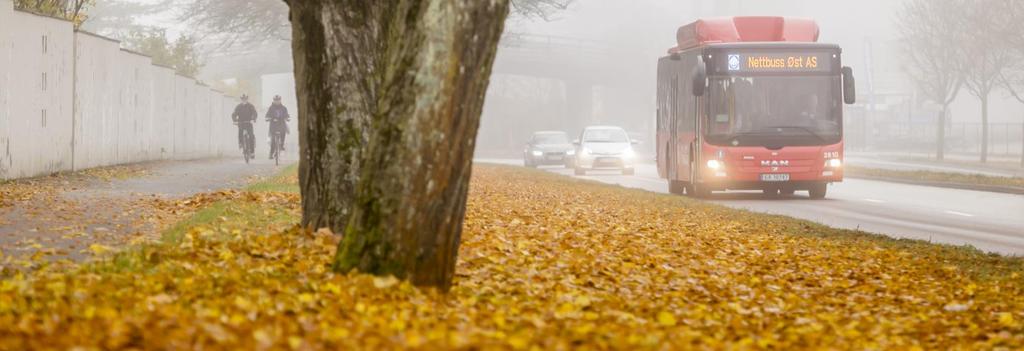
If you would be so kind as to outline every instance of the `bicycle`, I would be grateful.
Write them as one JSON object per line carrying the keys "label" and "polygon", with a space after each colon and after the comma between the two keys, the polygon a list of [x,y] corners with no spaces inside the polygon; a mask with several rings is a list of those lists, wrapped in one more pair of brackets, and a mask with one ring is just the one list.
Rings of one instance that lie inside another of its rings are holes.
{"label": "bicycle", "polygon": [[[254,137],[248,128],[242,128],[242,144],[241,146],[246,164],[249,164],[251,160],[253,160],[255,156],[254,145],[255,140]],[[235,123],[236,127],[239,123]]]}
{"label": "bicycle", "polygon": [[285,136],[285,132],[279,131],[272,134],[271,143],[271,155],[275,162],[275,166],[280,164],[280,156],[283,146]]}

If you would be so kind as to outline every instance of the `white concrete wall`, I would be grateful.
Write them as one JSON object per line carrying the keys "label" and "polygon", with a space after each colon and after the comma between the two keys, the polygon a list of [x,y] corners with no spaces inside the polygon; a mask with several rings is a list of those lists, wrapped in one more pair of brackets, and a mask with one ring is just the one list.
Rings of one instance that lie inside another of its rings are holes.
{"label": "white concrete wall", "polygon": [[20,178],[108,165],[166,159],[190,159],[238,154],[234,127],[230,122],[231,99],[190,78],[177,75],[170,69],[153,65],[149,57],[121,49],[118,41],[74,30],[69,22],[13,10],[10,0],[0,0],[0,179]]}
{"label": "white concrete wall", "polygon": [[71,23],[22,12],[14,12],[9,24],[12,28],[10,71],[8,75],[10,115],[8,129],[11,164],[7,177],[25,177],[56,172],[71,168],[72,105],[73,71],[73,31]]}
{"label": "white concrete wall", "polygon": [[0,0],[0,180],[7,178],[10,169],[13,166],[8,147],[9,143],[8,125],[11,118],[9,100],[11,93],[12,87],[9,81],[9,74],[11,70],[11,51],[13,26],[11,26],[13,13],[13,6],[10,0]]}
{"label": "white concrete wall", "polygon": [[240,150],[238,146],[237,129],[232,123],[231,116],[235,108],[239,101],[238,98],[225,96],[222,100],[222,107],[221,114],[214,120],[216,121],[215,125],[222,126],[230,126],[221,131],[231,136],[223,140],[222,151],[225,155],[240,154]]}
{"label": "white concrete wall", "polygon": [[197,148],[197,152],[203,155],[214,155],[211,145],[211,139],[212,137],[209,104],[210,106],[210,87],[203,85],[196,85],[196,101],[194,114],[197,118],[196,123],[197,129],[192,137]]}
{"label": "white concrete wall", "polygon": [[175,82],[176,76],[174,70],[169,68],[153,66],[153,87],[152,96],[153,104],[151,108],[151,112],[153,116],[155,133],[152,137],[156,144],[153,148],[156,154],[151,158],[155,160],[169,159],[173,158],[175,130],[175,105],[176,101],[175,90]]}
{"label": "white concrete wall", "polygon": [[119,131],[117,107],[114,99],[120,94],[117,84],[120,68],[116,60],[120,54],[118,42],[85,33],[77,33],[76,38],[77,55],[76,70],[77,81],[75,95],[75,157],[74,168],[79,169],[111,165],[118,163],[118,139]]}

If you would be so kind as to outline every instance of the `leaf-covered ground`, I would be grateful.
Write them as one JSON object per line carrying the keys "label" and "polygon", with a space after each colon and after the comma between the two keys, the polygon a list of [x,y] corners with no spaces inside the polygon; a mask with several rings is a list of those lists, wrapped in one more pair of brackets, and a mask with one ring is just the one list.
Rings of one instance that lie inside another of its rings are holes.
{"label": "leaf-covered ground", "polygon": [[17,273],[0,281],[0,349],[318,349],[444,348],[523,349],[720,349],[724,348],[933,349],[1021,349],[1024,345],[1024,281],[1021,260],[985,255],[972,250],[901,241],[833,229],[791,219],[732,210],[684,199],[569,179],[534,171],[506,167],[478,166],[475,171],[454,289],[446,296],[387,278],[334,274],[327,270],[338,238],[328,232],[308,233],[293,228],[300,211],[292,174],[254,187],[248,192],[223,193],[201,201],[215,201],[190,220],[166,232],[163,244],[132,249],[75,269],[45,268],[30,274]]}

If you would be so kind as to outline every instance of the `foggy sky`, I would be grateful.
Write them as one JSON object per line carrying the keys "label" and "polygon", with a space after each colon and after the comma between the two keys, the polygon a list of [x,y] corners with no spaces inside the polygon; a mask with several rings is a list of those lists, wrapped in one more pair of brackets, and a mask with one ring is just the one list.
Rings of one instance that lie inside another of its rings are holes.
{"label": "foggy sky", "polygon": [[[630,64],[646,66],[653,87],[657,59],[665,54],[666,50],[674,45],[676,29],[701,17],[755,15],[804,17],[815,19],[821,28],[820,41],[839,44],[844,50],[844,64],[853,67],[857,75],[860,94],[866,93],[865,43],[872,43],[875,64],[883,66],[874,68],[876,89],[910,91],[913,87],[901,75],[878,71],[897,71],[901,64],[899,54],[894,50],[886,50],[885,46],[895,42],[899,36],[896,26],[898,19],[896,12],[904,1],[898,0],[707,0],[699,1],[661,0],[578,0],[570,9],[555,16],[553,21],[533,20],[514,20],[509,23],[508,31],[584,38],[607,41],[617,48],[639,54]],[[1019,123],[1024,116],[1024,106],[1000,91],[993,94],[990,119],[992,123],[1008,122]],[[952,107],[953,120],[959,122],[979,122],[980,104],[971,94],[963,93]]]}

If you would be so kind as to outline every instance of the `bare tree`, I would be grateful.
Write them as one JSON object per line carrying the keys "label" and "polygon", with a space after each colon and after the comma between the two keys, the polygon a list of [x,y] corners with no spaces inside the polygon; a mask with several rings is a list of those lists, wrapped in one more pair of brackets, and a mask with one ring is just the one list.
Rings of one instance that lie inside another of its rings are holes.
{"label": "bare tree", "polygon": [[162,13],[167,9],[160,3],[142,3],[131,0],[103,0],[95,2],[89,9],[89,18],[81,28],[94,33],[116,38],[124,38],[135,32],[141,32],[157,30],[154,26],[142,21],[145,17]]}
{"label": "bare tree", "polygon": [[62,18],[73,22],[77,29],[87,18],[86,13],[88,8],[94,4],[94,0],[14,0],[14,4],[16,8],[23,10],[40,14]]}
{"label": "bare tree", "polygon": [[567,9],[573,0],[512,0],[511,5],[514,13],[527,17],[541,18],[547,20],[549,20],[552,13]]}
{"label": "bare tree", "polygon": [[[1007,10],[1010,19],[1001,36],[1015,51],[1013,51],[1018,62],[1024,62],[1024,36],[1019,34],[1024,32],[1024,6],[1016,5],[1014,0],[1004,0],[1008,2]],[[1008,91],[1009,95],[1019,102],[1024,104],[1024,64],[1013,67],[1003,74],[1000,80],[1003,86]],[[1021,166],[1024,167],[1024,116],[1022,116],[1022,133]]]}
{"label": "bare tree", "polygon": [[960,40],[952,40],[949,47],[956,48],[955,58],[963,61],[962,66],[965,86],[969,92],[981,101],[982,134],[980,162],[987,162],[989,145],[989,100],[992,92],[1000,87],[1001,77],[1009,70],[1020,64],[1013,49],[1008,46],[1005,35],[1006,28],[1013,26],[1012,19],[1013,7],[1018,6],[1016,1],[998,0],[974,0],[964,2],[957,13],[959,21],[949,23],[950,31],[961,31],[966,35]]}
{"label": "bare tree", "polygon": [[[1007,75],[1013,78],[1003,77],[1002,82],[1004,86],[1011,96],[1020,103],[1024,104],[1024,73],[1020,72],[1015,72]],[[1021,166],[1024,167],[1024,116],[1022,116],[1022,135],[1021,162]]]}
{"label": "bare tree", "polygon": [[[291,36],[290,24],[288,20],[288,7],[280,0],[261,0],[239,1],[211,0],[164,0],[169,4],[187,8],[180,16],[181,20],[192,24],[192,28],[201,37],[213,37],[222,47],[236,45],[250,45],[271,40],[290,40]],[[511,0],[513,13],[522,16],[549,19],[552,13],[565,9],[575,0]]]}
{"label": "bare tree", "polygon": [[964,82],[962,60],[949,59],[948,55],[950,42],[957,40],[950,37],[949,23],[953,22],[953,16],[957,16],[957,7],[964,4],[962,0],[914,0],[904,4],[898,15],[906,61],[904,68],[916,87],[926,99],[942,106],[937,119],[936,148],[936,158],[943,161],[945,150],[945,136],[949,106],[957,98]]}
{"label": "bare tree", "polygon": [[181,19],[191,24],[194,32],[203,37],[214,37],[222,46],[241,45],[246,45],[273,40],[290,40],[291,34],[287,4],[280,0],[227,1],[221,0],[168,0],[186,9],[181,15]]}
{"label": "bare tree", "polygon": [[310,228],[330,228],[344,236],[335,259],[335,269],[344,272],[353,270],[410,279],[414,284],[446,289],[451,285],[460,239],[477,129],[493,62],[509,8],[508,0],[372,0],[306,1],[290,0],[294,56],[299,103],[301,160],[299,169],[304,225]]}

